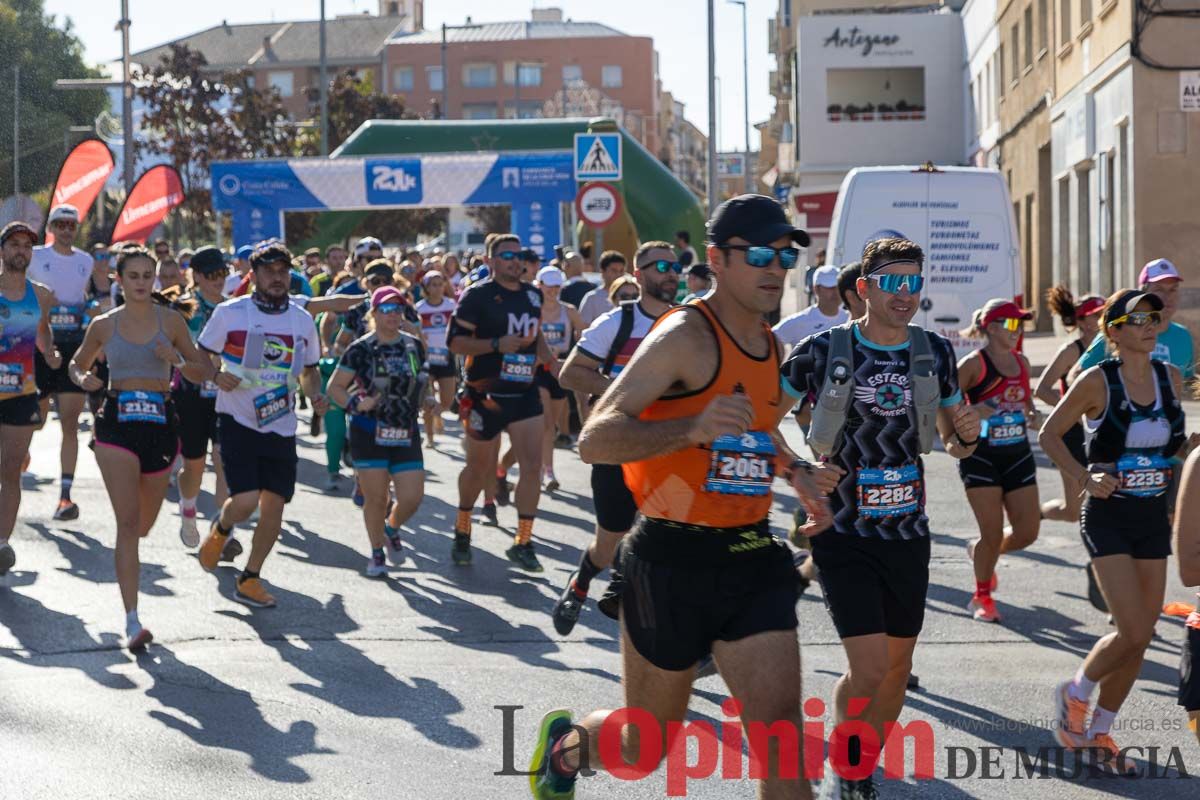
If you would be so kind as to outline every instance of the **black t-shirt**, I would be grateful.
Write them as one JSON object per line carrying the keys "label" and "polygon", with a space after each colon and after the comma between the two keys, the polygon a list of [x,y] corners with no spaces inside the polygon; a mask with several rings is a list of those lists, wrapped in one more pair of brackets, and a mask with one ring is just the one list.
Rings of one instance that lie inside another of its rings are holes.
{"label": "black t-shirt", "polygon": [[[486,340],[511,336],[534,337],[539,332],[542,309],[542,292],[531,284],[521,283],[516,290],[508,290],[494,281],[489,280],[470,287],[462,296],[452,318],[473,325],[475,338]],[[500,395],[523,394],[532,389],[537,356],[536,342],[513,354],[488,353],[467,358],[467,382],[477,390]]]}
{"label": "black t-shirt", "polygon": [[560,301],[574,306],[578,309],[584,297],[592,290],[597,287],[584,278],[564,286],[560,294]]}
{"label": "black t-shirt", "polygon": [[353,423],[362,427],[374,428],[369,422],[376,420],[392,426],[401,426],[415,429],[420,408],[414,395],[421,365],[426,357],[420,339],[403,332],[396,341],[389,343],[380,342],[376,334],[371,333],[353,342],[339,360],[337,368],[352,372],[359,389],[376,393],[379,401],[370,413],[354,415]]}

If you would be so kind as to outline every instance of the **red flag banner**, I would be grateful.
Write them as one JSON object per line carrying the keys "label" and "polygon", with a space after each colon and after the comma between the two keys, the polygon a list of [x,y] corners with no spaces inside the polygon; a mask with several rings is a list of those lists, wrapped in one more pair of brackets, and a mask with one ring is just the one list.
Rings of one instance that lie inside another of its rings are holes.
{"label": "red flag banner", "polygon": [[158,165],[144,172],[130,192],[120,212],[112,237],[112,242],[133,241],[144,244],[152,232],[171,210],[183,203],[185,197],[180,176],[172,166]]}
{"label": "red flag banner", "polygon": [[[114,170],[114,159],[108,147],[99,139],[90,139],[81,142],[72,149],[63,163],[50,202],[51,207],[67,204],[77,207],[81,221],[86,217],[109,176]],[[46,230],[45,242],[50,245],[53,241],[53,234]]]}

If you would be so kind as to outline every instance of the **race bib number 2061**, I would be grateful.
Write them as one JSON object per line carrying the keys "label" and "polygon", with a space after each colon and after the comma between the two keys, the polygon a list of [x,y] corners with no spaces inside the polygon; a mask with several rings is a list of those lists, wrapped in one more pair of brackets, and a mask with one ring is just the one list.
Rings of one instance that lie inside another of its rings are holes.
{"label": "race bib number 2061", "polygon": [[710,468],[704,487],[705,491],[726,494],[761,496],[769,494],[774,475],[774,461],[776,454],[774,444],[767,433],[760,431],[750,431],[740,436],[720,436],[712,442]]}

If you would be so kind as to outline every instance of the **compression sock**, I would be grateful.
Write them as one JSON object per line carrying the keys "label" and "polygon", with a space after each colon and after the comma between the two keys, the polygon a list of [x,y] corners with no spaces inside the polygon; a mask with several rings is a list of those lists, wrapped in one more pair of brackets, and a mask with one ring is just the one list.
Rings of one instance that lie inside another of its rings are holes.
{"label": "compression sock", "polygon": [[64,500],[70,502],[71,498],[70,494],[73,483],[73,473],[63,473],[61,477],[61,487],[60,500]]}
{"label": "compression sock", "polygon": [[991,592],[991,580],[981,582],[977,581],[976,590],[975,589],[976,596],[990,596]]}
{"label": "compression sock", "polygon": [[514,539],[515,545],[524,545],[529,543],[532,537],[533,526],[535,517],[531,516],[518,515],[518,531]]}
{"label": "compression sock", "polygon": [[472,529],[472,508],[458,508],[457,513],[456,520],[454,528],[455,532],[470,536]]}
{"label": "compression sock", "polygon": [[585,550],[579,563],[578,575],[575,578],[573,587],[576,594],[581,598],[586,597],[590,587],[590,581],[602,570],[591,561],[589,556],[589,552]]}
{"label": "compression sock", "polygon": [[1089,701],[1096,685],[1094,681],[1089,680],[1084,673],[1084,667],[1081,665],[1078,670],[1073,681],[1068,689],[1069,695],[1074,699],[1086,702]]}
{"label": "compression sock", "polygon": [[233,527],[226,528],[221,522],[220,516],[217,518],[216,525],[216,530],[220,535],[224,536],[228,536],[232,531]]}

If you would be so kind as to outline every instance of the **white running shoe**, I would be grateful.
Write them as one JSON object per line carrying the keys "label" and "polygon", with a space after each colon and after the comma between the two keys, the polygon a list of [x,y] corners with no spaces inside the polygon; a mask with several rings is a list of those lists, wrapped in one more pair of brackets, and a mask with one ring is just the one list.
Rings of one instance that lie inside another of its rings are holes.
{"label": "white running shoe", "polygon": [[189,549],[193,549],[199,546],[200,542],[200,536],[196,519],[196,511],[192,508],[190,516],[187,511],[181,510],[180,534],[180,538],[184,546]]}
{"label": "white running shoe", "polygon": [[373,555],[368,561],[366,569],[366,573],[368,577],[374,577],[387,576],[388,568],[386,561],[382,558],[377,560]]}

